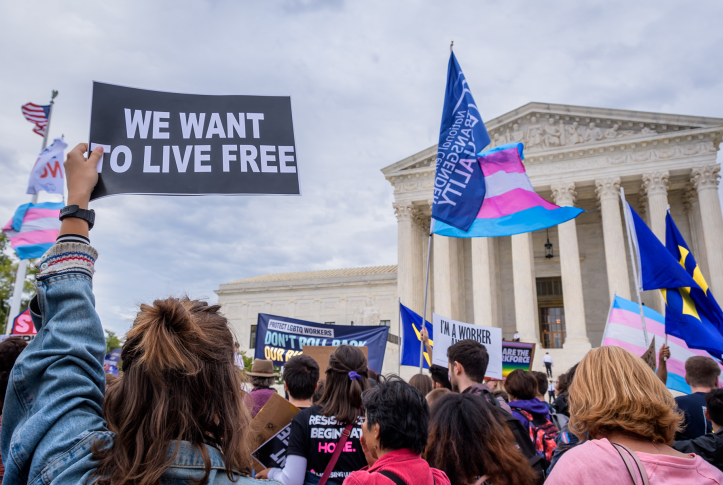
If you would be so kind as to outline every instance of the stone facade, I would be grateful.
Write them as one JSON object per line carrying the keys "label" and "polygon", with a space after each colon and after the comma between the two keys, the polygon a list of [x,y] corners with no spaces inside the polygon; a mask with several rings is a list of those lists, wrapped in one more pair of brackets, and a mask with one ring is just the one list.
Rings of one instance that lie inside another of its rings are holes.
{"label": "stone facade", "polygon": [[330,323],[342,325],[390,325],[390,337],[385,356],[384,372],[398,372],[394,363],[398,361],[398,329],[397,276],[396,265],[375,267],[263,275],[222,284],[216,292],[223,312],[230,321],[241,349],[253,355],[252,331],[257,323],[259,312],[321,323]]}
{"label": "stone facade", "polygon": [[[513,142],[525,143],[525,167],[535,190],[544,198],[559,205],[574,205],[587,211],[575,219],[546,231],[501,238],[457,239],[433,236],[427,317],[431,319],[431,311],[462,321],[503,328],[503,337],[510,339],[517,329],[525,341],[559,347],[542,328],[541,318],[564,313],[565,331],[563,348],[550,348],[557,372],[564,371],[601,342],[612,294],[634,300],[636,292],[619,197],[622,189],[628,202],[646,220],[654,233],[664,240],[666,211],[670,208],[672,216],[697,259],[706,280],[715,294],[723,294],[723,217],[717,194],[720,166],[715,161],[723,133],[723,119],[536,103],[531,103],[485,123],[495,146]],[[393,335],[399,335],[396,298],[421,314],[424,295],[424,278],[436,159],[436,145],[382,169],[384,175],[394,188],[393,208],[398,220],[398,271],[358,276],[353,269],[343,282],[300,273],[296,279],[264,280],[272,275],[220,285],[219,300],[240,334],[242,347],[259,311],[318,321],[351,322],[351,308],[371,296],[384,320],[390,319]],[[642,302],[662,312],[663,305],[659,292],[644,292]],[[397,345],[388,344],[385,372],[396,371]],[[545,257],[545,243],[548,238],[553,245],[553,258]],[[535,366],[540,366],[544,352],[536,352]],[[553,288],[553,292],[538,295],[538,288]]]}
{"label": "stone facade", "polygon": [[[624,190],[628,201],[647,221],[654,233],[664,240],[667,207],[700,263],[701,268],[714,293],[723,294],[723,244],[723,219],[717,193],[719,167],[716,157],[723,133],[723,119],[532,103],[485,123],[495,146],[516,142],[525,143],[525,167],[535,190],[544,198],[561,206],[575,205],[589,212],[549,230],[554,256],[544,257],[548,230],[508,237],[465,240],[434,236],[431,308],[436,312],[463,321],[502,327],[504,336],[509,339],[518,330],[523,341],[556,346],[543,331],[540,319],[551,309],[564,315],[565,331],[563,348],[549,348],[559,372],[578,361],[591,347],[600,345],[612,296],[616,294],[629,299],[636,299],[631,262],[622,221],[620,191]],[[394,207],[399,219],[399,296],[402,302],[413,302],[416,311],[424,283],[417,278],[424,263],[417,250],[428,234],[409,220],[430,220],[436,160],[436,145],[381,170],[394,188]],[[537,289],[551,278],[559,280],[558,296],[537,295]],[[643,295],[644,303],[662,312],[664,304],[658,291]]]}

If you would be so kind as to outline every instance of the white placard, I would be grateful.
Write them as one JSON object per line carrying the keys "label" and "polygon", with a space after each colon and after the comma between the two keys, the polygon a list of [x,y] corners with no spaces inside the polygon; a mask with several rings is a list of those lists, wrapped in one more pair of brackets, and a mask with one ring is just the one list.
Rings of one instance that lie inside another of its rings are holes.
{"label": "white placard", "polygon": [[448,367],[447,348],[460,340],[472,339],[484,345],[489,355],[489,362],[485,377],[495,379],[502,379],[502,333],[501,328],[493,327],[488,327],[465,323],[446,318],[434,313],[433,318],[433,338],[434,342],[433,359],[433,364]]}

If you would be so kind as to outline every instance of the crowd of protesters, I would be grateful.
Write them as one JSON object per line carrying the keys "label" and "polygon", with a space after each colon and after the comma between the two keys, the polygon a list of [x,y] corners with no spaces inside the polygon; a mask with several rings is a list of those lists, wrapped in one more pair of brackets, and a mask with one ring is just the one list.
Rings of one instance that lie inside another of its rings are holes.
{"label": "crowd of protesters", "polygon": [[[719,365],[709,357],[693,357],[686,362],[686,378],[693,392],[675,400],[665,386],[665,352],[661,351],[657,376],[639,357],[619,347],[595,348],[551,386],[552,358],[546,358],[546,373],[514,370],[503,381],[484,382],[489,359],[485,346],[473,340],[460,340],[447,348],[447,367],[434,366],[406,382],[396,375],[376,375],[360,348],[342,345],[332,353],[322,376],[317,362],[304,354],[289,359],[283,369],[283,393],[299,411],[290,423],[284,468],[269,468],[255,474],[249,445],[255,417],[278,391],[272,362],[258,359],[244,371],[229,324],[218,306],[184,298],[169,298],[141,305],[122,348],[122,376],[112,381],[103,373],[105,338],[94,304],[92,281],[97,251],[90,245],[87,222],[71,217],[63,221],[57,243],[40,259],[36,294],[29,307],[38,335],[26,349],[23,340],[11,338],[0,343],[1,447],[6,483],[90,483],[104,485],[271,483],[287,485],[499,485],[631,483],[723,485],[723,389],[718,389]],[[87,208],[102,147],[85,158],[86,146],[82,144],[69,153],[66,165],[68,203]]]}

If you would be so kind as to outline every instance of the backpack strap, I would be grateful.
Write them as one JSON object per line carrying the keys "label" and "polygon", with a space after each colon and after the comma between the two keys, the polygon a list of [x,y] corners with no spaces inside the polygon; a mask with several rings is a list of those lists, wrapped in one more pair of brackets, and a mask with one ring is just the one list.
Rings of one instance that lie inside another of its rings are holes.
{"label": "backpack strap", "polygon": [[399,476],[390,471],[383,470],[385,471],[382,471],[376,472],[388,478],[392,481],[397,485],[407,485]]}
{"label": "backpack strap", "polygon": [[332,456],[321,478],[318,483],[318,485],[325,485],[339,458],[343,448],[350,434],[356,420],[355,418],[351,423],[347,424],[342,432],[339,440],[337,443]]}
{"label": "backpack strap", "polygon": [[[639,473],[642,479],[643,485],[649,485],[649,481],[644,467],[634,452],[633,452],[628,448],[618,443],[611,443],[623,460],[626,466],[628,472],[634,485],[637,485],[637,477]],[[637,468],[637,474],[628,456],[628,455],[633,458],[635,464],[635,468]]]}

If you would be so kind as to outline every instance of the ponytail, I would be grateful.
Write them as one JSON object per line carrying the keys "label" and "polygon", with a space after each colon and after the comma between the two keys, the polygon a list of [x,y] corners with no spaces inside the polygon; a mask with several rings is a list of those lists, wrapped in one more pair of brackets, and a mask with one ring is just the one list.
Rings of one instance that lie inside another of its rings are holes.
{"label": "ponytail", "polygon": [[359,348],[352,346],[342,345],[331,354],[326,372],[326,377],[324,391],[321,401],[323,407],[321,413],[326,416],[334,416],[339,423],[353,423],[359,415],[362,405],[361,395],[363,391],[369,388],[367,359]]}

